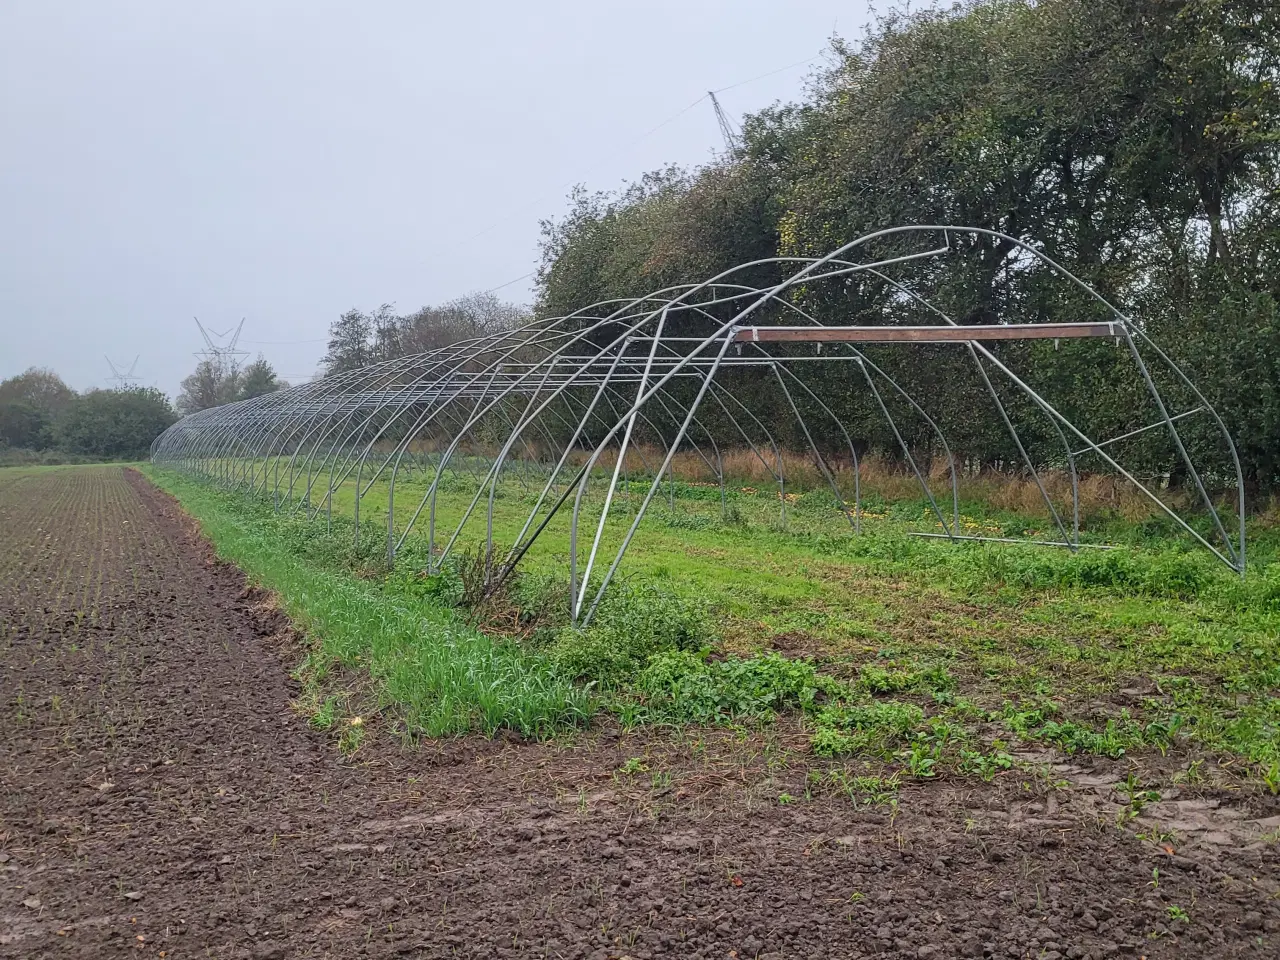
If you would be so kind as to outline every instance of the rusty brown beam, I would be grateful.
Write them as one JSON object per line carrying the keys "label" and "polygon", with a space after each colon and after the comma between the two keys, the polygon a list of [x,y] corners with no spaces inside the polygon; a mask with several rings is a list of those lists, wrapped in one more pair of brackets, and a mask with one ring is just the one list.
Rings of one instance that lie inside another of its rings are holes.
{"label": "rusty brown beam", "polygon": [[1117,323],[1065,323],[949,326],[858,326],[836,327],[740,327],[735,332],[733,338],[735,342],[896,342],[929,343],[1038,339],[1068,339],[1098,337],[1113,337],[1119,335]]}

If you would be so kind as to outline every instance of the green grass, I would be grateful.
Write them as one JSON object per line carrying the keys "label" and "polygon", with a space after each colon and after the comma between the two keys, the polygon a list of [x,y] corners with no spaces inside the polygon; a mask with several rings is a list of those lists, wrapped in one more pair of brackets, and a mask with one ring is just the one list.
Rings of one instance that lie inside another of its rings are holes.
{"label": "green grass", "polygon": [[[785,711],[802,715],[820,756],[876,756],[922,778],[952,769],[987,777],[1008,768],[1008,740],[1043,742],[1065,752],[1112,756],[1183,749],[1245,758],[1265,774],[1280,758],[1280,594],[1280,535],[1257,522],[1250,548],[1254,567],[1244,581],[1181,538],[1163,520],[1131,524],[1110,516],[1087,518],[1085,538],[1125,549],[1068,551],[1037,547],[933,541],[907,535],[937,525],[922,502],[875,503],[861,536],[853,536],[828,495],[812,492],[791,502],[784,527],[776,492],[731,489],[726,522],[717,489],[677,482],[672,510],[665,484],[625,559],[621,574],[587,631],[566,626],[568,510],[557,516],[526,557],[508,600],[527,621],[519,642],[487,641],[460,624],[456,575],[423,579],[425,518],[420,520],[394,570],[372,583],[351,577],[350,568],[375,568],[386,545],[386,486],[379,483],[363,501],[360,555],[351,554],[352,483],[334,496],[335,537],[323,541],[324,517],[310,524],[218,494],[217,511],[249,538],[321,564],[338,582],[403,604],[406,616],[444,623],[501,653],[502,670],[526,671],[559,691],[590,689],[624,724],[763,723]],[[513,478],[500,485],[493,518],[497,543],[513,543],[534,499]],[[1010,536],[1043,531],[1045,521],[964,504],[964,522],[972,529]],[[467,482],[446,477],[437,504],[437,548],[450,538],[472,497]],[[387,683],[387,695],[423,714],[457,682],[447,677],[422,685]],[[448,674],[441,657],[473,657],[467,650],[403,634],[386,664],[412,661],[419,644],[434,650],[432,671]],[[606,524],[603,557],[610,560],[643,490],[636,482],[621,491],[618,513]],[[396,483],[396,530],[402,530],[428,486],[420,473]],[[159,475],[184,501],[214,498],[209,487]],[[461,547],[479,542],[485,525],[484,502],[458,536]],[[586,700],[530,729],[579,720]],[[492,729],[492,723],[436,723],[431,729]],[[600,501],[588,497],[584,525],[594,531]],[[474,693],[456,697],[475,718]],[[347,641],[323,640],[337,654]],[[288,598],[293,587],[270,584]]]}
{"label": "green grass", "polygon": [[[465,623],[456,609],[405,589],[403,580],[390,576],[362,580],[352,571],[369,557],[349,555],[351,524],[340,519],[331,535],[295,516],[277,515],[265,507],[172,474],[151,472],[152,479],[180,500],[215,546],[219,556],[236,564],[256,583],[277,593],[285,611],[314,643],[305,672],[318,681],[337,666],[368,670],[386,702],[401,706],[412,729],[431,736],[512,729],[526,735],[546,735],[561,726],[583,722],[595,711],[588,691],[560,677],[548,658],[486,635]],[[333,725],[332,706],[317,712],[317,724]]]}

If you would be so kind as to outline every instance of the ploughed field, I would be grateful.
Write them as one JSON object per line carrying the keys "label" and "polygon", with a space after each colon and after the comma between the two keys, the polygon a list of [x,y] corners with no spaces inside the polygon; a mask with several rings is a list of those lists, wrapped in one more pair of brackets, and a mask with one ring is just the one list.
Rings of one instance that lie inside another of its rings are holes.
{"label": "ploughed field", "polygon": [[[1253,773],[1234,781],[1229,754],[1070,757],[1008,748],[1014,764],[975,775],[886,776],[881,766],[834,768],[811,763],[811,730],[794,715],[769,724],[662,728],[621,723],[606,712],[538,741],[499,728],[497,736],[433,739],[395,734],[393,697],[337,738],[294,671],[315,649],[237,569],[219,561],[174,501],[133,470],[100,467],[0,472],[0,957],[767,957],[1274,957],[1280,954],[1280,807]],[[369,678],[338,668],[323,680],[325,692],[366,685]]]}

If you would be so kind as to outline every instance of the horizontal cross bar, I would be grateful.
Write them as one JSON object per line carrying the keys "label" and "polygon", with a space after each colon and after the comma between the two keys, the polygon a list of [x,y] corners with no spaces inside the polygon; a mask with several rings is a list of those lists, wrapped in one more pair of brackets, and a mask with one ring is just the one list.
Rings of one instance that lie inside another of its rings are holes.
{"label": "horizontal cross bar", "polygon": [[732,335],[735,342],[898,342],[927,343],[1035,339],[1065,339],[1118,336],[1117,323],[1012,324],[952,326],[747,327],[738,327]]}

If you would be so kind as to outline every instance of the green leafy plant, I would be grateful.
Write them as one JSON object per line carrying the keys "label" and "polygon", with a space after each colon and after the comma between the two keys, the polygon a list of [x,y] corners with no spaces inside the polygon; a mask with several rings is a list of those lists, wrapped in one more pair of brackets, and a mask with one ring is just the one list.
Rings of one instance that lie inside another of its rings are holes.
{"label": "green leafy plant", "polygon": [[643,772],[647,772],[649,768],[642,757],[630,757],[618,767],[618,773],[624,776],[631,776]]}
{"label": "green leafy plant", "polygon": [[897,745],[906,741],[909,736],[923,721],[923,710],[913,704],[890,701],[861,704],[836,703],[821,710],[815,720],[817,729],[811,740],[811,749],[820,755],[833,756],[864,751],[887,757]]}
{"label": "green leafy plant", "polygon": [[931,778],[936,775],[939,755],[938,747],[923,740],[917,740],[909,749],[899,754],[911,776],[922,779]]}
{"label": "green leafy plant", "polygon": [[1264,767],[1261,773],[1261,778],[1263,783],[1272,795],[1280,795],[1280,761],[1274,761]]}
{"label": "green leafy plant", "polygon": [[616,685],[635,676],[654,655],[672,651],[694,651],[704,646],[710,637],[705,611],[686,600],[651,587],[643,588],[622,584],[615,592],[607,594],[590,626],[586,628],[566,627],[558,632],[548,651],[562,673],[572,678]]}
{"label": "green leafy plant", "polygon": [[972,750],[962,750],[958,769],[963,773],[976,775],[986,782],[991,782],[995,777],[999,773],[1013,768],[1015,762],[1012,756],[1001,750],[996,750],[989,754]]}

